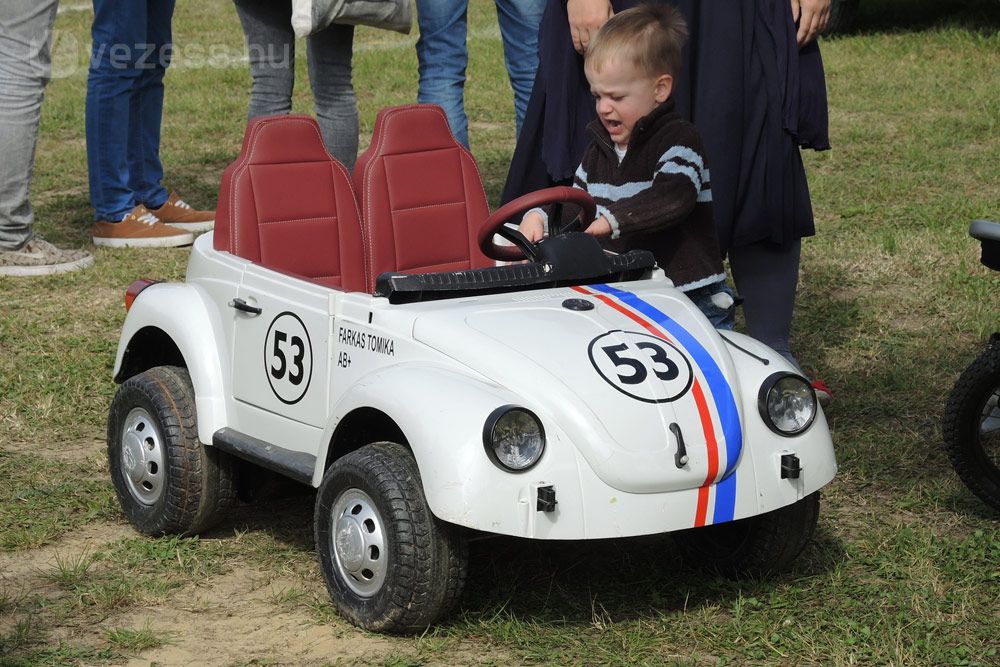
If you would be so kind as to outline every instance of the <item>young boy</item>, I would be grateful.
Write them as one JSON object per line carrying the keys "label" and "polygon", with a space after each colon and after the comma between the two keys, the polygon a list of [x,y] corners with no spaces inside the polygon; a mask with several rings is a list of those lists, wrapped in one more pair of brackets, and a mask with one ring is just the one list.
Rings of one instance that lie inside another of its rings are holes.
{"label": "young boy", "polygon": [[[596,102],[597,119],[587,128],[594,136],[575,175],[573,185],[586,190],[596,200],[598,217],[584,231],[602,239],[606,248],[620,253],[633,249],[650,249],[667,276],[689,297],[717,328],[732,329],[734,322],[734,299],[727,285],[713,219],[710,179],[697,129],[675,112],[671,95],[674,76],[681,64],[681,50],[688,33],[681,13],[667,4],[644,4],[622,12],[609,19],[592,40],[585,54],[585,72]],[[547,215],[539,208],[525,214],[519,229],[532,243],[544,236]]]}

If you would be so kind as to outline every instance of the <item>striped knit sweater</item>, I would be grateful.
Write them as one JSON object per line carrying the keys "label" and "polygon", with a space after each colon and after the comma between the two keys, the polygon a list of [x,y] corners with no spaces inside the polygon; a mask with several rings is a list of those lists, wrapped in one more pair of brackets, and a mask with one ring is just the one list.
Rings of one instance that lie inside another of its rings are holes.
{"label": "striped knit sweater", "polygon": [[725,278],[713,217],[709,169],[705,165],[700,137],[695,127],[676,114],[672,100],[668,100],[639,120],[633,130],[628,149],[620,164],[609,135],[599,120],[587,126],[594,136],[574,177],[574,186],[590,192],[597,205],[597,212],[608,220],[613,230],[610,240],[605,240],[605,247],[618,253],[638,248],[652,251],[658,264],[679,289],[689,291]]}

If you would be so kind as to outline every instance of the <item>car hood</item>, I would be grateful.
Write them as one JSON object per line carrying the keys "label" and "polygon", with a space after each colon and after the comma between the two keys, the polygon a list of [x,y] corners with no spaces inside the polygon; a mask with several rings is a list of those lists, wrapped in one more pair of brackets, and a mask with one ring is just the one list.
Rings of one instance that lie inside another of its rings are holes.
{"label": "car hood", "polygon": [[480,300],[421,315],[414,322],[413,337],[523,397],[524,406],[536,412],[545,423],[559,425],[546,431],[564,433],[601,479],[620,491],[650,493],[696,488],[719,481],[731,472],[740,455],[743,434],[734,367],[722,339],[682,293],[657,281],[655,288],[596,286],[508,296],[505,300]]}

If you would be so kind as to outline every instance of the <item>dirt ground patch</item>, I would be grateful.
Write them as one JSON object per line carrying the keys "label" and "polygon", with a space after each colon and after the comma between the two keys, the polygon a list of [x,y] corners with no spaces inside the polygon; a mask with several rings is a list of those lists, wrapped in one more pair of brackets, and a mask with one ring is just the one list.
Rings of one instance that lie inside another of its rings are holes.
{"label": "dirt ground patch", "polygon": [[[164,641],[160,646],[138,651],[118,650],[128,656],[127,665],[284,665],[385,664],[394,660],[429,665],[476,664],[510,664],[516,661],[466,640],[405,638],[377,635],[358,630],[332,613],[322,580],[298,567],[269,569],[227,559],[225,572],[183,585],[161,596],[144,596],[141,603],[108,612],[82,610],[68,619],[47,620],[48,634],[44,644],[99,648],[107,645],[110,631],[150,631]],[[138,535],[126,524],[94,523],[39,549],[0,553],[0,594],[5,602],[0,608],[0,636],[12,633],[27,617],[52,615],[45,609],[72,596],[54,580],[61,568],[78,563],[97,552],[114,553],[116,542]]]}

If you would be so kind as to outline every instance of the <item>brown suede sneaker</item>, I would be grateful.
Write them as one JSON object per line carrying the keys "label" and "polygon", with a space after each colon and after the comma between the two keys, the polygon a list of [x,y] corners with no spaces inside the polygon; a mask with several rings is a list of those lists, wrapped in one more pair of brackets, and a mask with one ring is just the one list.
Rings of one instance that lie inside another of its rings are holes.
{"label": "brown suede sneaker", "polygon": [[99,221],[93,226],[92,233],[94,245],[114,247],[176,247],[189,245],[194,241],[191,233],[166,225],[141,204],[133,209],[122,221],[114,223],[106,221]]}
{"label": "brown suede sneaker", "polygon": [[166,202],[158,209],[148,209],[164,223],[177,228],[192,232],[201,232],[210,230],[214,228],[215,210],[196,210],[182,200],[176,192],[171,192]]}

